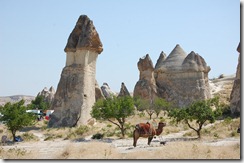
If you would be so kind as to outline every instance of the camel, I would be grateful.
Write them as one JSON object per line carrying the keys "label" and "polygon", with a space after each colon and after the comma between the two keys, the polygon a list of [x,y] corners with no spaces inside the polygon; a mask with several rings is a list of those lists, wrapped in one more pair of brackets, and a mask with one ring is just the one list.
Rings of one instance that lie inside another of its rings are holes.
{"label": "camel", "polygon": [[137,139],[138,141],[139,137],[148,138],[148,144],[149,146],[154,136],[157,135],[157,136],[161,134],[163,131],[163,127],[166,126],[166,123],[159,122],[158,127],[159,128],[155,129],[154,128],[151,124],[147,122],[148,123],[140,123],[135,126],[135,129],[133,133],[133,137],[134,143],[133,141],[133,146],[136,147]]}

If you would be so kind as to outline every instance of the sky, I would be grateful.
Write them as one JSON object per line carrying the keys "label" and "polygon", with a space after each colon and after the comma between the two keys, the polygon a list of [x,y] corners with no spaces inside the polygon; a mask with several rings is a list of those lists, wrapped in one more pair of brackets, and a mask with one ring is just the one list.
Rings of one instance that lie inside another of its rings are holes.
{"label": "sky", "polygon": [[238,53],[236,49],[240,41],[240,0],[71,0],[0,0],[0,96],[23,95],[30,95],[35,96],[45,87],[50,88],[52,85],[56,91],[62,70],[65,66],[66,54],[64,51],[68,38],[74,27],[80,15],[87,15],[92,21],[98,33],[103,46],[103,52],[97,57],[96,76],[99,86],[106,82],[114,92],[119,92],[123,81],[129,91],[133,92],[135,84],[139,79],[139,71],[137,67],[137,61],[148,53],[154,65],[155,65],[159,56],[162,51],[168,55],[178,43],[188,55],[192,50],[202,56],[210,67],[209,78],[217,77],[221,74],[230,75],[236,73],[238,58]]}

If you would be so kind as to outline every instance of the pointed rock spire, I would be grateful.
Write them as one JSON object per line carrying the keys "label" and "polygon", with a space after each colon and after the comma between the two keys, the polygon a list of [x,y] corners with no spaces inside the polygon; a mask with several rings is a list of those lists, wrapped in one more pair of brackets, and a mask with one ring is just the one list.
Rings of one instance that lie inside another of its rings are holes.
{"label": "pointed rock spire", "polygon": [[99,54],[103,51],[103,46],[101,42],[98,34],[92,21],[85,15],[81,15],[78,20],[75,27],[74,28],[69,37],[68,40],[67,44],[64,50],[66,52],[74,52],[79,49],[93,50]]}
{"label": "pointed rock spire", "polygon": [[173,67],[177,68],[179,65],[180,67],[183,61],[187,55],[185,51],[183,50],[179,44],[177,44],[173,50],[171,52],[164,62],[164,65],[167,67],[171,67],[175,68]]}
{"label": "pointed rock spire", "polygon": [[159,68],[163,63],[163,62],[166,58],[166,54],[162,51],[160,54],[160,55],[155,66],[155,69]]}
{"label": "pointed rock spire", "polygon": [[124,83],[122,81],[120,92],[118,96],[118,97],[129,96],[130,96],[130,94]]}

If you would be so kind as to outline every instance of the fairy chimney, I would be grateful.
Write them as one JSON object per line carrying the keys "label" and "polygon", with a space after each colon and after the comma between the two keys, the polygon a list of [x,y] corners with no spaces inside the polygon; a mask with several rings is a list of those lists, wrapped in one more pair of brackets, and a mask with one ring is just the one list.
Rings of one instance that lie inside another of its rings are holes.
{"label": "fairy chimney", "polygon": [[200,100],[207,99],[211,97],[209,84],[208,81],[208,72],[210,71],[210,67],[206,63],[204,59],[198,54],[192,51],[188,56],[178,43],[168,56],[167,58],[165,54],[160,55],[155,68],[155,76],[156,84],[158,88],[158,96],[164,98],[173,103],[179,107],[183,107],[188,105],[196,100]]}
{"label": "fairy chimney", "polygon": [[147,100],[153,100],[156,96],[157,98],[157,88],[155,79],[154,74],[154,70],[153,63],[149,55],[148,53],[147,55],[142,58],[140,58],[137,64],[140,73],[139,78],[139,82],[138,80],[134,88],[133,95],[134,97],[138,97]]}
{"label": "fairy chimney", "polygon": [[94,26],[92,21],[85,15],[81,15],[78,20],[75,26],[68,39],[67,44],[64,50],[66,53],[66,65],[63,69],[51,109],[55,110],[51,117],[48,126],[51,127],[72,127],[78,125],[85,125],[91,117],[90,112],[95,101],[95,86],[96,82],[95,78],[96,72],[96,63],[97,57],[103,50],[102,44],[100,40],[99,36]]}

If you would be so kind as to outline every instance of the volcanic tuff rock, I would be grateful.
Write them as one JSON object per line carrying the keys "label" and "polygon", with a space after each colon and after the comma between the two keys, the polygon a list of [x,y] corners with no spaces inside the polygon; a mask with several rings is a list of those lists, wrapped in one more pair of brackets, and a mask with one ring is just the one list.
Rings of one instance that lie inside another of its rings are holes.
{"label": "volcanic tuff rock", "polygon": [[118,95],[118,97],[126,96],[130,96],[130,94],[124,83],[122,82],[120,91]]}
{"label": "volcanic tuff rock", "polygon": [[97,57],[103,50],[101,41],[92,21],[85,15],[81,15],[78,20],[75,26],[68,39],[67,45],[64,50],[66,53],[66,65],[63,69],[56,93],[54,99],[53,104],[50,108],[54,110],[48,125],[50,127],[72,127],[76,125],[85,125],[91,117],[90,112],[95,101],[95,87],[96,61]]}
{"label": "volcanic tuff rock", "polygon": [[105,99],[105,98],[103,94],[101,88],[100,88],[98,83],[96,79],[95,88],[95,98],[97,102],[99,99]]}
{"label": "volcanic tuff rock", "polygon": [[112,91],[107,83],[103,83],[103,85],[101,87],[102,92],[105,98],[112,98],[112,96],[117,96],[115,95],[117,94]]}
{"label": "volcanic tuff rock", "polygon": [[85,15],[81,15],[78,20],[75,27],[69,37],[68,40],[67,44],[64,50],[66,52],[74,52],[78,50],[89,50],[94,51],[99,54],[103,51],[103,46],[101,42],[98,34],[94,26],[92,21]]}
{"label": "volcanic tuff rock", "polygon": [[44,97],[44,101],[45,101],[51,104],[53,101],[55,93],[55,90],[53,86],[51,86],[48,91],[47,87],[46,87],[40,92],[39,92],[37,96],[43,96]]}
{"label": "volcanic tuff rock", "polygon": [[140,74],[139,80],[136,84],[134,88],[133,96],[135,97],[139,97],[145,99],[150,100],[154,99],[157,95],[157,89],[155,80],[154,75],[154,68],[151,59],[148,54],[145,57],[141,58],[137,64]]}
{"label": "volcanic tuff rock", "polygon": [[241,51],[240,42],[237,48],[238,53],[239,51],[238,66],[237,64],[236,78],[234,82],[233,88],[230,96],[230,105],[231,111],[233,114],[236,113],[240,113],[241,107],[241,97],[240,99],[241,91],[241,81],[240,74],[241,76],[240,69],[240,53]]}
{"label": "volcanic tuff rock", "polygon": [[204,59],[198,54],[192,51],[188,56],[185,51],[177,44],[175,48],[172,51],[167,58],[162,61],[159,58],[157,65],[155,69],[156,77],[156,83],[158,87],[158,93],[160,97],[165,98],[169,101],[173,102],[176,105],[180,107],[185,106],[189,104],[193,101],[203,99],[207,99],[211,97],[209,85],[208,80],[208,72],[210,71],[210,67],[206,63]]}

